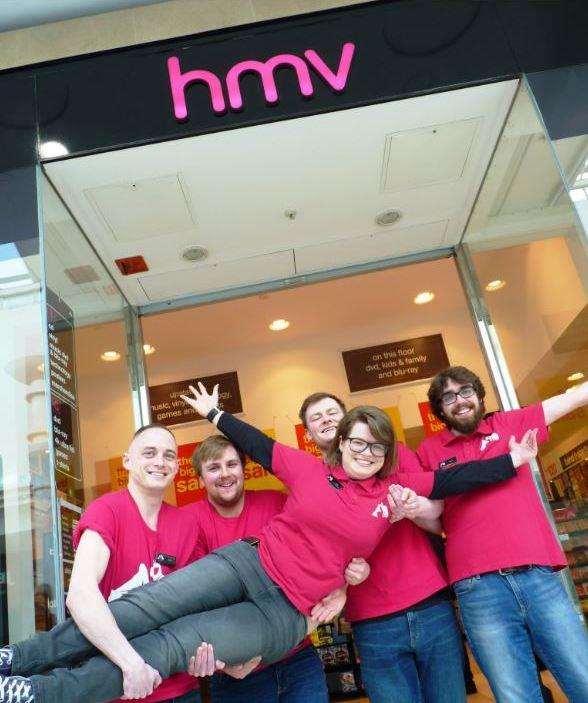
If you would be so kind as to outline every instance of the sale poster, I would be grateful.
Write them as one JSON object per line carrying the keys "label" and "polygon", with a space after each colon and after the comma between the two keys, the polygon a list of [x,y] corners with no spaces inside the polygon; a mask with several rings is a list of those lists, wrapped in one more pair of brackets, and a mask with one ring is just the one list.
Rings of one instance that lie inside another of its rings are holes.
{"label": "sale poster", "polygon": [[432,412],[429,402],[420,402],[418,405],[422,420],[426,437],[432,436],[445,429],[445,425]]}

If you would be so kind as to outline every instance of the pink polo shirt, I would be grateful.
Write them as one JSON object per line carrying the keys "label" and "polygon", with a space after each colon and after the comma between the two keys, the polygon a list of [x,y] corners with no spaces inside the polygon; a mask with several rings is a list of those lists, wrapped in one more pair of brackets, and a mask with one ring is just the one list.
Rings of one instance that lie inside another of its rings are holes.
{"label": "pink polo shirt", "polygon": [[[518,469],[517,476],[510,480],[477,490],[470,493],[445,499],[445,509],[442,517],[444,530],[447,537],[446,552],[447,566],[451,583],[475,575],[500,569],[530,564],[547,565],[562,569],[566,564],[564,553],[547,517],[534,483],[529,464]],[[541,444],[549,438],[541,402],[526,408],[490,414],[480,424],[474,433],[460,437],[447,429],[423,441],[417,452],[423,466],[431,470],[443,470],[463,462],[496,457],[509,451],[508,444],[511,434],[519,439],[527,429],[539,428],[538,440]]]}
{"label": "pink polo shirt", "polygon": [[333,590],[344,585],[344,571],[349,561],[354,557],[368,558],[390,526],[388,506],[386,498],[389,485],[394,482],[411,487],[419,494],[428,496],[433,488],[433,476],[431,472],[403,472],[404,450],[397,471],[389,478],[382,480],[374,477],[361,481],[350,479],[341,467],[330,468],[322,460],[307,453],[275,442],[273,450],[272,465],[275,474],[291,489],[283,511],[272,520],[261,533],[259,551],[261,562],[268,575],[284,592],[290,601],[303,613],[308,613],[318,601]]}
{"label": "pink polo shirt", "polygon": [[[369,558],[371,572],[369,578],[360,585],[348,588],[345,612],[346,618],[352,622],[390,614],[410,607],[447,587],[448,582],[446,574],[437,557],[425,532],[410,520],[404,519],[391,525]],[[415,454],[404,446],[399,444],[399,460],[404,472],[422,473],[423,469]]]}

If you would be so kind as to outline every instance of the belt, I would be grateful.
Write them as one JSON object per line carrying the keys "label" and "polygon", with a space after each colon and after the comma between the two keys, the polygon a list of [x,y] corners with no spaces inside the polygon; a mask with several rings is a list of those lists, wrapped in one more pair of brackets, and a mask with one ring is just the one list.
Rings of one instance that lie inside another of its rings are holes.
{"label": "belt", "polygon": [[528,571],[535,568],[536,564],[528,564],[522,565],[515,567],[501,568],[496,571],[501,575],[506,575],[515,573]]}
{"label": "belt", "polygon": [[240,539],[240,541],[242,541],[256,548],[259,546],[260,541],[258,537],[248,536]]}

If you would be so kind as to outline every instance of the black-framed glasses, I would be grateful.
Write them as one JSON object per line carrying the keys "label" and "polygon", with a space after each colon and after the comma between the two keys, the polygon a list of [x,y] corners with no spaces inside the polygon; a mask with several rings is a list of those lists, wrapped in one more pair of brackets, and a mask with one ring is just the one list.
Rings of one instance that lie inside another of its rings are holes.
{"label": "black-framed glasses", "polygon": [[381,458],[385,456],[388,449],[388,446],[384,444],[375,442],[368,442],[360,438],[348,437],[349,447],[354,452],[361,453],[365,451],[365,449],[369,447],[370,453],[375,457]]}
{"label": "black-framed glasses", "polygon": [[458,395],[465,399],[471,397],[475,394],[475,389],[471,384],[467,384],[458,389],[456,392],[452,391],[447,391],[442,394],[441,399],[442,404],[447,406],[452,404],[456,402]]}

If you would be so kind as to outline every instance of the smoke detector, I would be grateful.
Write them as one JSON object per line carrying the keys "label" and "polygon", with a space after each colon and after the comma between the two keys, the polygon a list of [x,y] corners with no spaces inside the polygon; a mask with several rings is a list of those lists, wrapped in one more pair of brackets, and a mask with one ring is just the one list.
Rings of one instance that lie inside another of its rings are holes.
{"label": "smoke detector", "polygon": [[200,245],[191,245],[182,251],[181,256],[183,259],[189,262],[198,262],[203,260],[207,258],[209,254],[208,250],[204,247]]}

